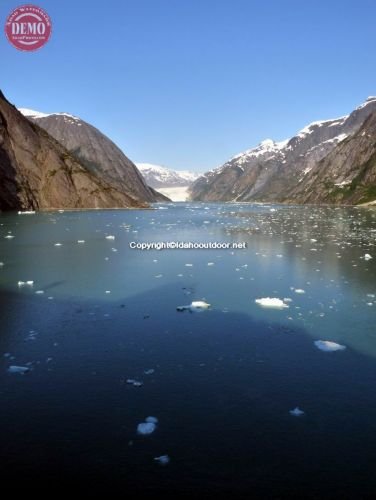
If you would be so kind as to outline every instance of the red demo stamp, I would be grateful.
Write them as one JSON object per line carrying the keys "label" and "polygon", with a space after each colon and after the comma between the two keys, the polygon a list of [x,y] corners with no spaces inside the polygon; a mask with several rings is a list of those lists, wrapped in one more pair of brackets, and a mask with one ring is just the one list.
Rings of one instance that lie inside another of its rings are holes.
{"label": "red demo stamp", "polygon": [[5,32],[9,42],[15,47],[20,50],[27,51],[34,51],[42,47],[49,40],[52,30],[51,20],[48,14],[38,6],[28,4],[15,8],[9,15],[6,21],[5,28]]}

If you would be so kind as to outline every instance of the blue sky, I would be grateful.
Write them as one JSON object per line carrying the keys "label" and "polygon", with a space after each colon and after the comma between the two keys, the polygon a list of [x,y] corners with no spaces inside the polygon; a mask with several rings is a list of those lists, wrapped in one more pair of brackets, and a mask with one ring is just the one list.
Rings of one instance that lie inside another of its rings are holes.
{"label": "blue sky", "polygon": [[[339,116],[349,112],[369,96],[376,94],[376,2],[372,0],[284,0],[257,1],[253,0],[63,0],[36,0],[35,4],[47,10],[53,22],[53,34],[48,44],[37,52],[24,53],[14,49],[6,40],[2,27],[0,38],[1,68],[0,86],[10,101],[19,106],[47,112],[68,111],[95,125],[117,143],[132,160],[161,164],[172,168],[205,171],[221,164],[230,157],[268,138],[283,140],[311,121]],[[1,0],[0,21],[3,25],[10,11],[26,1]]]}

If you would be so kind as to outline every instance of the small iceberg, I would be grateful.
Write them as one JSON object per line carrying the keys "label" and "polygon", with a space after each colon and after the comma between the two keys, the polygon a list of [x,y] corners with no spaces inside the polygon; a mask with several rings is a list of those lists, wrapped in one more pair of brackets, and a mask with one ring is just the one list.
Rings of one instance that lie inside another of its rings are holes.
{"label": "small iceberg", "polygon": [[274,298],[266,297],[268,298],[264,298],[256,299],[255,302],[259,305],[263,307],[268,308],[280,309],[289,308],[289,306],[283,302],[284,301],[278,298]]}
{"label": "small iceberg", "polygon": [[212,304],[209,304],[204,301],[192,301],[190,305],[179,306],[175,309],[180,312],[187,310],[191,312],[201,312],[210,308]]}
{"label": "small iceberg", "polygon": [[167,455],[162,455],[158,457],[153,458],[155,459],[153,460],[157,462],[161,465],[167,465],[170,461],[170,457]]}
{"label": "small iceberg", "polygon": [[158,421],[158,419],[154,417],[147,417],[143,423],[138,424],[137,429],[137,433],[141,435],[149,435],[153,433],[156,429]]}
{"label": "small iceberg", "polygon": [[14,374],[22,374],[22,375],[30,371],[30,368],[26,366],[22,366],[12,365],[8,367],[8,372]]}
{"label": "small iceberg", "polygon": [[107,240],[115,240],[115,236],[111,235],[109,235],[105,237]]}
{"label": "small iceberg", "polygon": [[294,289],[295,293],[300,294],[305,294],[305,290],[301,289],[295,289],[295,291]]}
{"label": "small iceberg", "polygon": [[126,382],[127,384],[132,385],[135,387],[140,387],[144,384],[142,383],[144,382],[133,379],[127,379]]}
{"label": "small iceberg", "polygon": [[32,286],[34,285],[34,281],[30,280],[28,281],[18,281],[18,286],[21,287],[26,285],[28,286]]}
{"label": "small iceberg", "polygon": [[9,235],[11,234],[7,235],[3,238],[8,239],[13,239],[14,237],[14,235]]}
{"label": "small iceberg", "polygon": [[319,349],[326,352],[332,352],[336,351],[345,350],[346,346],[339,344],[335,342],[322,340],[316,340],[318,341],[314,341],[314,345]]}
{"label": "small iceberg", "polygon": [[289,411],[290,415],[294,416],[295,417],[300,417],[304,415],[305,413],[305,412],[297,407],[292,410]]}
{"label": "small iceberg", "polygon": [[146,375],[150,375],[154,373],[156,371],[153,369],[148,369],[144,371],[145,376]]}
{"label": "small iceberg", "polygon": [[372,256],[371,255],[367,253],[367,254],[364,255],[364,259],[367,261],[372,259]]}
{"label": "small iceberg", "polygon": [[18,215],[29,215],[37,213],[34,211],[18,211]]}

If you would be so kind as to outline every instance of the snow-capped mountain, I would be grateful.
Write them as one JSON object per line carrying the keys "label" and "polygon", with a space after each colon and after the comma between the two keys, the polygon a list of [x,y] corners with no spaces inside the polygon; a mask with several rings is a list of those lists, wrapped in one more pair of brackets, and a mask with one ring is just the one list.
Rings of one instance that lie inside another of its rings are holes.
{"label": "snow-capped mountain", "polygon": [[[329,154],[335,164],[335,152],[340,154],[342,145],[346,143],[362,129],[371,115],[376,113],[376,97],[369,97],[364,103],[348,115],[335,119],[312,122],[301,130],[291,139],[279,142],[268,139],[262,142],[257,146],[233,157],[223,165],[199,177],[189,188],[189,195],[192,200],[215,201],[241,201],[308,202],[311,198],[318,202],[322,199],[328,200],[327,192],[336,193],[332,198],[332,202],[346,202],[345,198],[354,202],[354,195],[346,198],[344,189],[338,194],[338,186],[346,176],[346,182],[351,182],[359,173],[356,167],[356,161],[352,166],[348,176],[336,169],[332,171],[333,175],[328,177],[332,167],[323,161]],[[319,189],[320,193],[313,198],[306,193],[306,181],[310,178],[309,189]],[[319,181],[323,173],[319,168],[325,164],[326,191]],[[317,185],[310,179],[314,172],[317,179]],[[353,150],[352,157],[356,154]]]}
{"label": "snow-capped mountain", "polygon": [[184,187],[189,185],[199,177],[199,174],[188,171],[180,171],[169,169],[163,166],[147,163],[136,163],[136,165],[146,181],[148,185],[154,188]]}
{"label": "snow-capped mountain", "polygon": [[188,191],[189,187],[199,176],[199,174],[188,171],[180,171],[174,170],[158,165],[147,163],[136,163],[137,166],[148,185],[156,189],[161,193],[173,201],[186,201],[188,198]]}
{"label": "snow-capped mountain", "polygon": [[21,107],[19,111],[26,117],[44,129],[73,155],[92,173],[108,182],[117,189],[136,201],[147,202],[162,201],[158,194],[146,184],[144,179],[132,161],[106,136],[96,128],[78,117],[65,112],[53,113],[44,113]]}
{"label": "snow-capped mountain", "polygon": [[0,90],[0,210],[16,210],[31,211],[44,209],[107,208],[146,207],[147,205],[141,198],[137,198],[134,190],[130,196],[125,189],[120,189],[115,183],[92,171],[65,147],[44,130],[20,113],[5,97]]}

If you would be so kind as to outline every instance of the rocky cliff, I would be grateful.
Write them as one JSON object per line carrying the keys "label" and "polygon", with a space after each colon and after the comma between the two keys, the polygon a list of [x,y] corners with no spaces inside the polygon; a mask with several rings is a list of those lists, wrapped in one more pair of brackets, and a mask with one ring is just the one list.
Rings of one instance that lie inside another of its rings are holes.
{"label": "rocky cliff", "polygon": [[149,187],[133,162],[106,136],[96,128],[78,117],[64,112],[47,114],[23,108],[20,108],[21,113],[45,130],[60,143],[64,145],[71,154],[92,173],[114,186],[125,194],[142,202],[166,201],[160,195]]}
{"label": "rocky cliff", "polygon": [[16,108],[7,101],[0,91],[0,210],[18,209],[23,210],[33,210],[55,208],[87,208],[146,207],[145,199],[134,195],[107,179],[98,176],[94,169],[89,169],[43,129],[23,116]]}
{"label": "rocky cliff", "polygon": [[375,192],[373,154],[376,137],[373,125],[376,114],[376,97],[371,97],[349,115],[340,118],[312,123],[303,129],[295,136],[289,140],[277,143],[271,140],[264,141],[258,146],[234,157],[222,166],[203,175],[190,188],[190,198],[194,200],[213,201],[255,201],[305,203],[360,203],[370,200]]}

